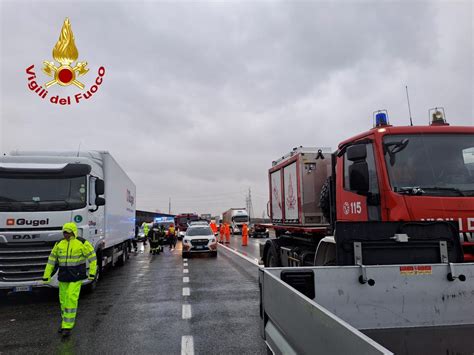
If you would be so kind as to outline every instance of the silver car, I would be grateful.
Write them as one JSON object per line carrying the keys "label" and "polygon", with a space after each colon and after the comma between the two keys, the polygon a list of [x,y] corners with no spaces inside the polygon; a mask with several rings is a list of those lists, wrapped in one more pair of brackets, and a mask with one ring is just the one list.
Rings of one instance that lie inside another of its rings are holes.
{"label": "silver car", "polygon": [[217,240],[212,231],[210,227],[205,225],[193,225],[189,226],[183,239],[183,243],[182,254],[183,258],[188,257],[195,253],[209,253],[213,257],[217,257]]}

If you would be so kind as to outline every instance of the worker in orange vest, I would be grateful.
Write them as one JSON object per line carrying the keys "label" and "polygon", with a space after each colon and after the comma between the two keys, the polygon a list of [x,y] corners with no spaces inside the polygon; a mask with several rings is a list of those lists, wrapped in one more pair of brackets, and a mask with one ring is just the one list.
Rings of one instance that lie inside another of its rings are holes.
{"label": "worker in orange vest", "polygon": [[215,222],[212,221],[210,224],[210,227],[214,234],[215,236],[217,232],[217,227]]}
{"label": "worker in orange vest", "polygon": [[225,229],[224,223],[221,223],[220,226],[220,243],[224,243],[224,239]]}
{"label": "worker in orange vest", "polygon": [[242,229],[242,246],[247,246],[248,242],[248,229],[247,224],[243,224]]}
{"label": "worker in orange vest", "polygon": [[226,239],[225,243],[230,243],[230,227],[228,223],[226,223],[225,226],[225,235]]}

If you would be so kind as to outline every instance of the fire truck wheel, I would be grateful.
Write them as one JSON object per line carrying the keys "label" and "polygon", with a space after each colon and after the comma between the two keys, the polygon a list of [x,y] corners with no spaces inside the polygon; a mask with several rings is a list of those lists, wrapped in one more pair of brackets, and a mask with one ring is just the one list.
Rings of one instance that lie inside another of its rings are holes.
{"label": "fire truck wheel", "polygon": [[265,262],[265,267],[281,267],[281,263],[278,251],[274,245],[272,244],[270,248],[268,249]]}

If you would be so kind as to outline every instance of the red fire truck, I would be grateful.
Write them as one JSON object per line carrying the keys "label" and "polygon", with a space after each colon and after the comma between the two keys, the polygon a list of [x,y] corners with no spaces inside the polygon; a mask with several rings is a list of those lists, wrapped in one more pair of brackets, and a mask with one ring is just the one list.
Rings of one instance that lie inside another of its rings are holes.
{"label": "red fire truck", "polygon": [[175,225],[178,239],[182,239],[184,236],[188,227],[188,225],[191,221],[195,221],[199,220],[199,216],[195,213],[183,213],[175,216]]}
{"label": "red fire truck", "polygon": [[[317,264],[316,249],[324,237],[330,246],[325,263],[341,264],[336,252],[338,238],[340,243],[348,233],[356,239],[355,233],[360,233],[361,242],[368,241],[383,244],[382,249],[387,250],[392,246],[397,248],[410,238],[410,233],[399,232],[407,225],[431,225],[444,221],[460,235],[465,263],[474,261],[474,127],[464,126],[451,126],[445,121],[444,110],[434,108],[431,123],[426,126],[410,126],[396,127],[389,124],[387,111],[374,113],[374,127],[368,131],[341,142],[335,152],[322,148],[294,148],[292,152],[273,162],[268,174],[269,178],[270,200],[267,209],[273,223],[265,225],[273,238],[261,246],[260,255],[265,266],[308,266]],[[429,233],[421,232],[421,240],[429,239]],[[335,239],[326,238],[335,235]],[[416,251],[412,257],[416,260]]]}

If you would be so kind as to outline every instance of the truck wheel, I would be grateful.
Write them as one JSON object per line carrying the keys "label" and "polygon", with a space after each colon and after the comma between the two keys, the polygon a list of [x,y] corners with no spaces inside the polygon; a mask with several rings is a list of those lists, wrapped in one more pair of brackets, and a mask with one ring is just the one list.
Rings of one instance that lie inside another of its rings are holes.
{"label": "truck wheel", "polygon": [[125,265],[126,261],[128,258],[128,249],[126,244],[123,244],[122,246],[122,250],[123,252],[119,259],[117,261],[117,265],[120,266],[120,267]]}
{"label": "truck wheel", "polygon": [[324,216],[328,221],[330,217],[330,178],[328,177],[324,183],[321,189],[320,196],[319,205]]}
{"label": "truck wheel", "polygon": [[277,250],[274,244],[272,244],[268,250],[265,262],[265,267],[281,267],[281,263],[279,255]]}

